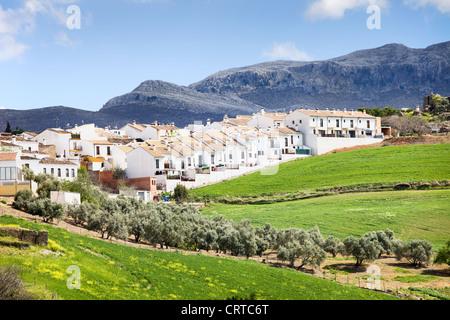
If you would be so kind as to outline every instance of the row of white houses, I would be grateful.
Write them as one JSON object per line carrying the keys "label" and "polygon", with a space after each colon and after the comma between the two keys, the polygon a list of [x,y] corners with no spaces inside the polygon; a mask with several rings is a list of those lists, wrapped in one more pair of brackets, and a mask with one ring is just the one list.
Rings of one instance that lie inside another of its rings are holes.
{"label": "row of white houses", "polygon": [[[183,183],[190,187],[194,187],[216,182],[249,172],[276,165],[282,161],[324,153],[337,148],[376,143],[383,140],[380,119],[361,112],[350,110],[307,110],[303,108],[286,113],[269,113],[262,109],[258,113],[230,118],[225,115],[222,121],[212,123],[208,120],[205,125],[197,123],[181,129],[176,127],[174,123],[162,125],[157,123],[147,124],[130,123],[119,129],[98,128],[92,123],[64,130],[59,128],[50,128],[38,134],[25,133],[20,137],[4,137],[0,139],[0,148],[16,154],[15,158],[17,171],[14,177],[19,180],[21,166],[27,166],[36,173],[49,173],[61,179],[74,179],[77,175],[77,169],[82,165],[93,171],[100,171],[120,168],[126,171],[128,178],[154,177],[161,188],[170,191],[179,183]],[[2,177],[2,166],[7,162],[0,157],[0,181],[6,181],[6,173]],[[2,157],[11,161],[12,155]]]}

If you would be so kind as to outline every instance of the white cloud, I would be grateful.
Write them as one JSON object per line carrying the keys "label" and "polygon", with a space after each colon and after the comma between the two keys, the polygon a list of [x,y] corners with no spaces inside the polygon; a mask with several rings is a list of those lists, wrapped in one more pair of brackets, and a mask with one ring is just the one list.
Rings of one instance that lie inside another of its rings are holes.
{"label": "white cloud", "polygon": [[351,10],[370,7],[368,6],[373,5],[377,5],[383,8],[388,6],[388,0],[316,0],[310,4],[306,12],[307,17],[312,20],[319,20],[331,18],[332,19],[338,19],[343,18],[347,10]]}
{"label": "white cloud", "polygon": [[423,7],[429,5],[436,6],[438,10],[442,13],[450,13],[450,0],[404,0],[404,3],[415,8]]}
{"label": "white cloud", "polygon": [[76,47],[79,43],[70,39],[67,33],[63,31],[62,31],[57,34],[54,37],[55,44],[65,47],[72,48]]}
{"label": "white cloud", "polygon": [[0,62],[16,59],[22,56],[23,53],[28,49],[30,47],[26,45],[21,43],[18,43],[15,38],[11,35],[0,35]]}
{"label": "white cloud", "polygon": [[25,51],[30,48],[27,44],[17,42],[17,36],[31,33],[35,28],[36,19],[38,15],[44,15],[51,18],[59,25],[64,26],[67,18],[66,9],[67,4],[77,2],[77,0],[26,0],[20,8],[3,8],[0,4],[0,61],[6,61],[20,58]]}
{"label": "white cloud", "polygon": [[312,60],[310,56],[307,53],[296,48],[295,44],[291,42],[285,42],[283,43],[274,43],[273,47],[270,51],[266,51],[261,55],[265,58],[268,58],[272,60],[292,60],[307,61]]}

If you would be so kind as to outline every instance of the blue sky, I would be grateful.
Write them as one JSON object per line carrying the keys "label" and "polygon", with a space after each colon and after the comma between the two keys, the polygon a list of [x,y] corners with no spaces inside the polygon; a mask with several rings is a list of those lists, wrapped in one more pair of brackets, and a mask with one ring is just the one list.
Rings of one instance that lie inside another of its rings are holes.
{"label": "blue sky", "polygon": [[[189,85],[221,70],[275,60],[320,60],[332,58],[357,50],[378,47],[388,43],[401,43],[414,48],[423,48],[433,44],[450,40],[450,0],[271,0],[14,0],[0,0],[0,108],[27,109],[61,105],[90,110],[98,110],[111,98],[129,92],[146,80],[162,80],[182,85]],[[368,29],[366,22],[372,15],[366,11],[371,4],[380,8],[381,29]],[[68,28],[67,19],[80,17],[80,28]],[[77,12],[67,10],[72,4],[80,8],[80,16],[72,16]]]}

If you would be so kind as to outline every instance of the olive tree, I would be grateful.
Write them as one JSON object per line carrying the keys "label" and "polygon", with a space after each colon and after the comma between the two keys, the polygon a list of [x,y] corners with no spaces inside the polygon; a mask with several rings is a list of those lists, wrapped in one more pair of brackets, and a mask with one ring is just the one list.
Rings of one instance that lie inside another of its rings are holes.
{"label": "olive tree", "polygon": [[433,247],[428,241],[424,240],[413,240],[410,242],[402,241],[398,241],[395,250],[395,254],[398,261],[404,258],[411,264],[414,266],[419,267],[430,262],[431,258],[433,254]]}
{"label": "olive tree", "polygon": [[338,253],[342,253],[344,250],[344,245],[341,240],[331,235],[325,240],[323,247],[324,251],[330,253],[334,258]]}
{"label": "olive tree", "polygon": [[306,265],[316,267],[320,267],[320,264],[326,259],[326,254],[319,244],[323,243],[323,238],[321,238],[318,228],[315,228],[309,231],[295,228],[288,228],[290,229],[281,230],[277,235],[277,239],[273,248],[277,251],[277,257],[282,260],[288,260],[293,267],[296,260],[301,258],[300,268]]}
{"label": "olive tree", "polygon": [[345,247],[344,252],[345,255],[353,255],[356,259],[356,266],[360,266],[365,260],[372,261],[379,257],[382,248],[378,241],[377,233],[373,232],[369,232],[364,235],[359,239],[352,236],[347,237],[343,242]]}

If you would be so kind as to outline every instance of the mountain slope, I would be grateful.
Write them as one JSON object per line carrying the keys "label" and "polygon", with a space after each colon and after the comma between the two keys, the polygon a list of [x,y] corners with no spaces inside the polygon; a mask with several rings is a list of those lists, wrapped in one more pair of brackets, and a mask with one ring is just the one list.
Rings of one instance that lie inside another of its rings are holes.
{"label": "mountain slope", "polygon": [[431,92],[439,93],[444,96],[450,96],[450,42],[444,42],[421,49],[412,49],[400,44],[389,44],[378,48],[357,51],[344,56],[322,61],[305,62],[293,61],[268,62],[240,68],[235,68],[219,72],[187,87],[160,81],[145,81],[131,92],[111,99],[97,112],[61,107],[55,107],[27,110],[0,110],[0,130],[6,127],[6,121],[10,122],[12,128],[19,127],[29,130],[42,130],[48,127],[61,126],[92,122],[100,126],[110,125],[119,127],[134,120],[141,123],[150,123],[156,120],[163,123],[175,122],[177,126],[182,127],[195,121],[204,121],[209,118],[213,121],[221,120],[225,113],[232,117],[239,114],[251,114],[257,111],[263,106],[267,109],[281,111],[300,106],[317,107],[355,108],[364,107],[413,107],[422,104],[423,97]]}
{"label": "mountain slope", "polygon": [[202,93],[190,88],[161,81],[145,81],[130,93],[114,98],[108,101],[99,112],[101,114],[111,114],[115,115],[120,114],[125,117],[133,115],[141,122],[150,123],[156,120],[164,123],[175,122],[179,125],[186,125],[195,121],[204,121],[209,118],[214,121],[222,119],[225,113],[234,116],[238,114],[250,114],[260,107],[250,102],[243,100],[232,94],[224,96],[211,93]]}
{"label": "mountain slope", "polygon": [[199,91],[223,94],[234,94],[245,100],[270,108],[282,109],[302,105],[313,107],[398,107],[411,107],[422,103],[422,97],[433,91],[446,95],[450,95],[450,42],[445,42],[422,49],[412,49],[400,44],[391,44],[373,49],[357,51],[344,56],[324,61],[305,62],[289,61],[268,62],[247,67],[231,69],[216,73],[205,79],[189,86]]}

